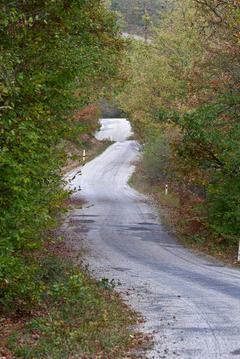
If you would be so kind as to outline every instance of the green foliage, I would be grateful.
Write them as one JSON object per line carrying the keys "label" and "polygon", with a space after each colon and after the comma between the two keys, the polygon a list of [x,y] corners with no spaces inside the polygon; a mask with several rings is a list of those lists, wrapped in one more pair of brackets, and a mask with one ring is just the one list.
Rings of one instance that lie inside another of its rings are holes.
{"label": "green foliage", "polygon": [[[0,227],[0,276],[1,302],[9,301],[15,294],[21,296],[22,283],[31,278],[31,266],[24,258],[26,254],[41,247],[46,230],[54,226],[56,215],[60,211],[63,199],[68,195],[62,190],[63,184],[59,171],[67,158],[62,144],[64,139],[69,139],[87,131],[86,127],[71,119],[73,111],[82,108],[103,95],[108,87],[111,93],[120,81],[119,72],[123,43],[119,35],[114,16],[107,11],[100,0],[43,1],[33,0],[27,2],[23,0],[10,2],[3,0],[0,6],[0,130],[1,134],[0,141],[1,150],[0,157],[0,206],[1,210]],[[8,276],[12,277],[7,287],[13,286],[11,293],[4,287]],[[25,302],[28,290],[26,286],[23,295]],[[29,294],[33,290],[29,283]],[[8,261],[10,266],[6,271]]]}
{"label": "green foliage", "polygon": [[22,312],[31,310],[32,307],[36,305],[40,302],[40,294],[42,290],[42,286],[40,282],[36,281],[37,277],[38,266],[22,258],[18,258],[7,256],[1,256],[0,259],[0,284],[1,282],[0,291],[0,308],[4,308],[5,312],[7,310],[11,311]]}
{"label": "green foliage", "polygon": [[150,44],[130,44],[130,63],[127,68],[129,80],[126,85],[125,90],[118,98],[121,106],[132,120],[136,131],[145,143],[144,160],[144,167],[149,178],[161,181],[169,174],[179,192],[179,196],[184,198],[184,191],[193,193],[196,198],[196,203],[201,203],[203,212],[208,214],[205,220],[205,227],[210,228],[216,238],[230,247],[237,244],[240,232],[240,193],[239,189],[240,177],[240,156],[239,147],[240,129],[239,75],[240,71],[239,50],[239,32],[240,26],[239,7],[236,1],[208,0],[204,1],[190,0],[175,0],[173,9],[165,12],[160,25],[156,29],[154,38]]}
{"label": "green foliage", "polygon": [[171,149],[169,141],[164,134],[159,134],[153,133],[155,134],[149,135],[147,144],[144,147],[142,164],[145,172],[147,176],[153,183],[160,180],[162,181],[166,181],[169,175],[169,167],[171,160]]}
{"label": "green foliage", "polygon": [[[125,307],[113,293],[109,291],[110,282],[105,290],[102,286],[102,282],[96,283],[85,273],[80,271],[71,264],[52,257],[44,258],[42,264],[41,279],[44,283],[45,289],[42,294],[45,296],[45,306],[43,310],[39,309],[37,313],[34,317],[29,319],[22,329],[12,332],[8,340],[8,347],[15,357],[26,358],[44,358],[48,357],[57,359],[64,358],[68,358],[73,355],[81,356],[122,357],[121,353],[125,352],[132,339],[130,335],[129,325],[136,322],[135,314]],[[24,342],[22,339],[24,334]]]}
{"label": "green foliage", "polygon": [[121,284],[118,280],[117,284],[114,279],[110,280],[107,278],[102,278],[98,283],[99,287],[104,289],[107,290],[112,291],[117,285],[121,285]]}
{"label": "green foliage", "polygon": [[178,123],[180,118],[178,112],[174,111],[170,111],[165,109],[166,108],[159,108],[155,115],[155,120],[158,121],[165,123],[168,122]]}
{"label": "green foliage", "polygon": [[214,177],[213,181],[208,187],[207,201],[209,216],[210,224],[216,233],[224,238],[228,242],[237,244],[238,243],[240,228],[240,175],[233,177],[225,177],[221,174]]}
{"label": "green foliage", "polygon": [[188,168],[193,168],[195,167],[208,174],[208,181],[205,185],[207,194],[207,205],[210,225],[218,235],[231,240],[235,237],[236,242],[240,231],[240,160],[239,142],[240,134],[239,115],[238,111],[239,105],[239,96],[229,95],[218,99],[218,103],[201,107],[187,114],[183,119],[181,123],[183,136],[178,152],[181,159],[188,162]]}

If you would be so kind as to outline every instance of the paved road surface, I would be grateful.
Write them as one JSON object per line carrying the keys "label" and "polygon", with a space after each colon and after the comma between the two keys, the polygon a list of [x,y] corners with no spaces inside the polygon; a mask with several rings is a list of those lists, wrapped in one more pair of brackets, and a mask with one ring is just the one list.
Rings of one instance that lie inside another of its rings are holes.
{"label": "paved road surface", "polygon": [[219,262],[211,261],[198,257],[175,242],[161,224],[156,213],[144,197],[129,187],[127,183],[134,169],[134,162],[138,157],[139,146],[136,141],[126,140],[131,133],[131,128],[126,120],[113,119],[111,120],[102,120],[102,129],[96,136],[101,139],[108,138],[118,141],[112,145],[101,155],[87,164],[71,184],[72,188],[81,185],[82,191],[76,194],[87,201],[87,205],[82,209],[76,209],[70,215],[69,230],[74,232],[80,243],[84,234],[85,244],[89,249],[88,262],[95,271],[96,276],[119,279],[123,285],[118,289],[123,291],[128,301],[147,318],[144,328],[147,332],[154,332],[156,344],[154,349],[144,356],[151,358],[212,359],[240,358],[240,271],[226,267]]}

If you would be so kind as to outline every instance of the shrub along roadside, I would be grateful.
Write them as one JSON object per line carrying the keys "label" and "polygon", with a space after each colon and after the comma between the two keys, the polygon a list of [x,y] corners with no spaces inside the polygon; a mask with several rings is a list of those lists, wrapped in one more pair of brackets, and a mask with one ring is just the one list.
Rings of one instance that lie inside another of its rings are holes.
{"label": "shrub along roadside", "polygon": [[[70,259],[66,260],[69,254],[63,243],[57,245],[58,256],[53,246],[47,248],[49,256],[42,252],[38,259],[41,270],[38,274],[38,280],[44,288],[41,304],[27,315],[23,316],[16,315],[6,318],[2,317],[0,323],[0,355],[9,358],[45,358],[49,357],[53,359],[76,358],[120,358],[125,356],[128,351],[139,347],[140,334],[134,334],[132,328],[138,321],[137,315],[126,306],[114,291],[114,283],[106,280],[98,282],[91,279],[87,271],[75,266]],[[136,357],[132,353],[131,358]]]}
{"label": "shrub along roadside", "polygon": [[107,11],[101,0],[88,0],[54,1],[50,0],[12,1],[2,0],[0,7],[0,132],[0,207],[1,211],[0,222],[0,311],[30,311],[39,301],[43,289],[35,279],[38,274],[39,265],[33,254],[49,239],[45,231],[56,226],[56,217],[62,209],[62,203],[68,196],[62,189],[61,169],[66,159],[65,142],[89,132],[89,126],[74,117],[73,114],[94,102],[106,92],[112,93],[121,81],[119,73],[124,45],[113,15]]}

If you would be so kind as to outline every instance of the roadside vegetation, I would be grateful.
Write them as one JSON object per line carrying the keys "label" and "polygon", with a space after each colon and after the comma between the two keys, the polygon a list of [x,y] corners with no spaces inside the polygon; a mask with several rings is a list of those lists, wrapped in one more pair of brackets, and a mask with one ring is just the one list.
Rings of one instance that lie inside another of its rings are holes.
{"label": "roadside vegetation", "polygon": [[88,156],[101,150],[93,139],[92,134],[98,127],[99,110],[97,102],[104,97],[109,98],[122,86],[124,78],[121,74],[122,58],[125,52],[125,45],[121,37],[115,17],[100,0],[79,0],[73,1],[55,0],[3,1],[0,5],[0,141],[1,148],[0,162],[0,358],[74,358],[85,357],[114,358],[121,357],[135,339],[134,335],[130,336],[129,325],[136,322],[136,317],[112,291],[113,287],[107,280],[98,282],[93,281],[85,270],[74,264],[74,260],[59,239],[56,230],[61,221],[61,214],[66,212],[69,194],[64,191],[63,173],[79,163],[79,151],[86,148]]}
{"label": "roadside vegetation", "polygon": [[129,48],[130,62],[126,67],[129,80],[124,92],[118,97],[121,107],[130,117],[137,133],[144,145],[143,153],[144,157],[141,169],[142,177],[157,191],[163,194],[165,185],[169,185],[169,194],[167,198],[163,195],[158,196],[160,203],[169,202],[168,207],[172,208],[171,212],[179,229],[188,237],[191,243],[215,253],[231,253],[231,258],[236,259],[240,230],[240,155],[239,148],[240,130],[240,98],[239,94],[240,46],[239,32],[240,28],[240,4],[238,0],[224,1],[203,0],[176,0],[173,7],[165,11],[160,25],[155,27],[153,41],[148,45],[133,40]]}
{"label": "roadside vegetation", "polygon": [[[104,279],[98,282],[92,280],[87,271],[72,263],[76,262],[75,254],[59,240],[54,244],[48,245],[39,255],[37,259],[38,265],[38,272],[33,280],[41,284],[42,292],[39,296],[41,303],[24,314],[19,312],[6,312],[2,314],[0,322],[0,356],[6,358],[49,358],[53,359],[76,358],[118,358],[125,357],[129,351],[133,351],[139,345],[138,341],[142,339],[140,334],[133,334],[129,327],[136,324],[138,320],[136,314],[129,309],[113,291],[115,283]],[[132,359],[136,356],[131,354]]]}

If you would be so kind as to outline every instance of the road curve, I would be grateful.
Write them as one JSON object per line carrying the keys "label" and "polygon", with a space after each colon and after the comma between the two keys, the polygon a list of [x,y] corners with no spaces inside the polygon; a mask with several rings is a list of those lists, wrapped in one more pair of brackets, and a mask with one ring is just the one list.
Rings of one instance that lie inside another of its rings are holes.
{"label": "road curve", "polygon": [[218,262],[205,259],[197,256],[184,248],[176,242],[161,224],[156,213],[144,197],[128,186],[128,180],[134,170],[134,162],[139,158],[139,147],[138,142],[126,139],[132,133],[128,121],[118,119],[102,120],[102,128],[96,137],[101,139],[110,138],[116,141],[101,155],[86,165],[70,184],[72,188],[81,186],[81,191],[74,194],[76,198],[86,199],[87,204],[81,209],[73,209],[66,222],[67,229],[75,234],[76,246],[85,239],[84,243],[90,249],[87,260],[95,272],[96,276],[119,279],[123,285],[119,288],[131,304],[145,316],[146,322],[143,329],[154,334],[155,348],[142,356],[147,358],[216,359],[240,358],[240,271],[228,267]]}

